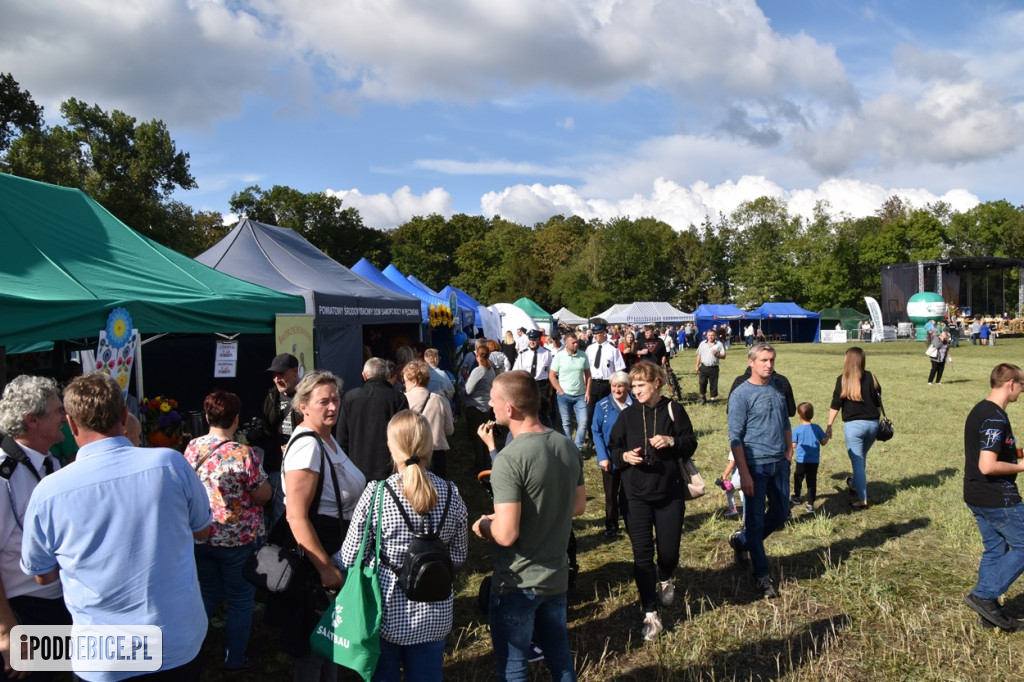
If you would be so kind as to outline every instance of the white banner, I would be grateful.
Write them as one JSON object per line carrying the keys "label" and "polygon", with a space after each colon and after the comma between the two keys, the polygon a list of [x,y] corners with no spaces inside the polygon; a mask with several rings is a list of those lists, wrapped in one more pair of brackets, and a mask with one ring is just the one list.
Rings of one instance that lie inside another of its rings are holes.
{"label": "white banner", "polygon": [[871,297],[865,297],[865,299],[874,329],[872,336],[872,342],[880,342],[884,341],[884,327],[880,307],[877,301]]}

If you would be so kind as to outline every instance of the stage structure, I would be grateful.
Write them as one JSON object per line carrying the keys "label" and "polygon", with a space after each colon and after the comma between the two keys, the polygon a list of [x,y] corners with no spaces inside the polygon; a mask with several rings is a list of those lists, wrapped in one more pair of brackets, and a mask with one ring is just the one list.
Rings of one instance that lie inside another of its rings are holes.
{"label": "stage structure", "polygon": [[968,316],[981,315],[987,317],[1003,316],[1005,312],[1014,317],[1020,317],[1024,312],[1024,258],[953,258],[921,261],[883,266],[881,270],[881,306],[885,324],[894,326],[901,322],[908,322],[907,303],[912,295],[923,292],[938,293],[948,305],[955,306]]}

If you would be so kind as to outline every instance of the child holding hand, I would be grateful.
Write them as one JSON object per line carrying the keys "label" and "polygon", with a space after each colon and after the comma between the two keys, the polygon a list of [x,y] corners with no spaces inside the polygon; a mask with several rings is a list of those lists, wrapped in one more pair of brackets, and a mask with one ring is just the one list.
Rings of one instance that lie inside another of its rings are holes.
{"label": "child holding hand", "polygon": [[806,478],[808,498],[805,511],[813,514],[816,497],[817,474],[820,458],[820,446],[827,444],[829,438],[821,427],[813,423],[814,409],[812,403],[804,402],[797,405],[797,414],[801,423],[792,432],[796,465],[794,475],[793,495],[790,502],[794,505],[800,504],[801,485]]}

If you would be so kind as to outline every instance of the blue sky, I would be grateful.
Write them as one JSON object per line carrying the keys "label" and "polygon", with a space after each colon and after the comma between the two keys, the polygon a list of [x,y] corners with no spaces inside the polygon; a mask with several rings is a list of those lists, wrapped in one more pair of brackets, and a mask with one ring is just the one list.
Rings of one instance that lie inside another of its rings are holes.
{"label": "blue sky", "polygon": [[6,0],[0,31],[0,71],[9,71],[57,123],[59,102],[71,97],[167,124],[180,149],[188,152],[199,187],[176,197],[197,208],[227,213],[230,195],[251,184],[336,192],[373,227],[393,227],[415,215],[465,213],[501,216],[530,225],[557,213],[596,218],[657,216],[680,230],[766,193],[786,200],[792,212],[806,215],[823,199],[834,213],[871,214],[894,192],[918,207],[941,199],[960,211],[992,198],[1024,203],[1017,172],[1023,163],[1024,6],[1022,2],[790,0],[438,0],[187,0]]}

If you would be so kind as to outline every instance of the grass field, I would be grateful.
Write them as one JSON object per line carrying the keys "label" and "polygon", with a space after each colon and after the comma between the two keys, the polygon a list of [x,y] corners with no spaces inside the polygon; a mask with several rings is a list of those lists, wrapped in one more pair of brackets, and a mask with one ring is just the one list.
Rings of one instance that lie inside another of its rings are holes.
{"label": "grass field", "polygon": [[[819,511],[812,516],[795,507],[791,523],[765,543],[782,596],[771,601],[757,597],[747,574],[736,569],[726,539],[739,523],[720,517],[726,495],[711,484],[725,466],[728,452],[724,406],[698,406],[691,353],[672,362],[687,395],[687,408],[700,440],[696,460],[709,484],[707,496],[688,505],[674,603],[661,611],[666,631],[656,642],[644,643],[639,632],[641,619],[627,538],[605,540],[600,477],[593,458],[587,459],[588,511],[576,524],[581,569],[578,592],[569,609],[570,642],[581,680],[965,680],[1018,679],[1024,665],[1024,635],[979,628],[977,617],[961,600],[974,585],[981,546],[975,523],[962,501],[963,425],[970,408],[988,394],[988,372],[1000,361],[1020,363],[1024,340],[1008,339],[993,347],[959,346],[940,386],[926,385],[929,362],[920,343],[865,344],[868,369],[879,375],[887,412],[897,427],[894,440],[874,445],[867,458],[869,510],[852,512],[843,482],[850,471],[839,420],[831,443],[823,447],[818,483]],[[460,575],[454,629],[450,637],[444,674],[445,680],[486,680],[495,677],[486,617],[476,609],[477,587],[490,568],[487,545],[470,535],[470,558]],[[846,345],[779,345],[776,369],[791,380],[797,400],[815,404],[817,424],[825,425],[830,397]],[[454,478],[466,500],[472,520],[489,509],[489,501],[471,476],[465,459],[454,456]],[[287,668],[282,656],[274,656],[275,640],[257,620],[252,649],[262,649],[268,664],[263,679],[284,679]],[[734,346],[722,367],[723,390],[747,367],[744,348]],[[1016,585],[1006,599],[1010,615],[1024,615],[1024,596]],[[465,448],[465,426],[456,424],[455,448]],[[536,680],[549,678],[542,664],[534,665]],[[1007,411],[1015,423],[1023,406],[1011,405]]]}

